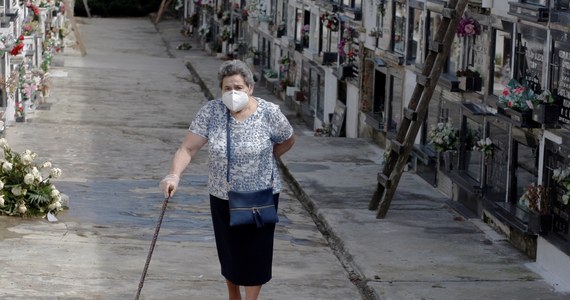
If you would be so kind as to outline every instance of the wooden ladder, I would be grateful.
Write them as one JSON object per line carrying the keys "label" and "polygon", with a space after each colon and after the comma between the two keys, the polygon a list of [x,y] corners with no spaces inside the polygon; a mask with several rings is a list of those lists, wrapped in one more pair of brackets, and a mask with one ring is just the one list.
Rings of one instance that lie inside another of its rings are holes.
{"label": "wooden ladder", "polygon": [[421,74],[417,74],[416,85],[408,106],[403,113],[403,118],[398,130],[396,138],[390,141],[389,153],[382,172],[378,173],[377,187],[369,206],[370,210],[378,210],[377,218],[384,218],[388,210],[415,141],[417,134],[425,119],[430,100],[449,55],[451,46],[455,36],[457,26],[467,6],[468,0],[449,0],[447,6],[439,6],[443,19],[433,41],[430,40],[429,51]]}

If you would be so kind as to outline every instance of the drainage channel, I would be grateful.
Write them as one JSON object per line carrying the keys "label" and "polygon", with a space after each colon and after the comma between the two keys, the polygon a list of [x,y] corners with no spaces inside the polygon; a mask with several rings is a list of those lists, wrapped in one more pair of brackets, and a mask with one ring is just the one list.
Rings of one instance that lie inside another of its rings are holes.
{"label": "drainage channel", "polygon": [[340,238],[330,227],[324,218],[320,217],[315,208],[315,204],[312,200],[303,190],[284,164],[279,159],[279,166],[282,172],[284,181],[285,181],[293,193],[306,210],[311,216],[318,229],[328,243],[331,249],[347,273],[350,280],[358,289],[361,295],[363,300],[378,300],[380,299],[376,292],[366,283],[368,282],[366,278],[354,263],[352,256],[345,247],[344,244]]}

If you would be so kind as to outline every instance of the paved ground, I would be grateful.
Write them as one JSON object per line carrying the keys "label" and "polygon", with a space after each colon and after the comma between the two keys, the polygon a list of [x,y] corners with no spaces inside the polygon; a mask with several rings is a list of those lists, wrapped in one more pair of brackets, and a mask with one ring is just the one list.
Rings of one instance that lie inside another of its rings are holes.
{"label": "paved ground", "polygon": [[[185,51],[175,50],[177,45],[192,40],[180,35],[180,23],[165,19],[156,28],[146,19],[81,19],[80,29],[89,55],[85,57],[70,49],[64,54],[65,66],[53,69],[54,83],[50,111],[36,111],[31,122],[8,128],[6,137],[17,150],[32,149],[64,170],[64,177],[55,184],[71,198],[70,209],[59,215],[59,223],[0,217],[0,298],[5,299],[127,299],[134,298],[162,200],[156,184],[168,169],[168,163],[195,112],[206,100],[204,88],[214,95],[219,94],[215,73],[221,61],[197,48]],[[526,267],[531,262],[508,244],[505,239],[477,220],[465,220],[445,204],[447,199],[416,175],[405,173],[387,217],[379,221],[367,207],[375,186],[375,181],[383,151],[368,140],[316,137],[295,118],[295,114],[282,106],[300,135],[294,148],[283,157],[283,168],[289,187],[283,194],[276,240],[274,278],[262,291],[262,299],[568,299]],[[219,272],[208,211],[206,188],[206,157],[202,152],[185,174],[180,191],[169,206],[142,294],[144,299],[225,299],[225,286]],[[255,93],[277,104],[281,102],[259,86]]]}

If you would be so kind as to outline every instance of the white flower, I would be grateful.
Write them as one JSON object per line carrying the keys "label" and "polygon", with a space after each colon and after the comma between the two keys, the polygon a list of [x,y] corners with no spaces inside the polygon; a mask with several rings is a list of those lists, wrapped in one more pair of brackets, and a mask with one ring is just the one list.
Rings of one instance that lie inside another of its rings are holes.
{"label": "white flower", "polygon": [[13,195],[18,196],[22,195],[22,189],[20,185],[17,185],[12,187],[11,192]]}
{"label": "white flower", "polygon": [[24,183],[30,185],[34,183],[35,178],[36,177],[32,174],[29,173],[24,176]]}
{"label": "white flower", "polygon": [[0,190],[4,188],[4,182],[0,180]]}
{"label": "white flower", "polygon": [[4,138],[0,138],[0,147],[4,149],[8,148],[9,146],[7,140]]}
{"label": "white flower", "polygon": [[11,171],[13,167],[12,163],[8,162],[4,162],[2,165],[2,169],[5,171]]}
{"label": "white flower", "polygon": [[485,144],[488,146],[492,145],[493,143],[492,141],[488,136],[485,140]]}
{"label": "white flower", "polygon": [[31,171],[31,173],[34,177],[36,179],[40,181],[41,181],[41,174],[39,170],[38,171],[37,167],[33,167]]}
{"label": "white flower", "polygon": [[55,201],[55,205],[56,209],[60,209],[62,206],[60,201],[57,201],[56,203]]}
{"label": "white flower", "polygon": [[50,176],[53,178],[58,178],[60,177],[62,172],[61,169],[57,168],[52,168],[50,172]]}
{"label": "white flower", "polygon": [[44,163],[42,167],[45,168],[50,168],[52,167],[52,163],[48,161]]}
{"label": "white flower", "polygon": [[51,197],[55,198],[56,197],[60,195],[60,193],[57,189],[53,189],[51,192]]}
{"label": "white flower", "polygon": [[23,154],[21,157],[22,163],[25,165],[29,165],[33,160],[33,159],[30,154]]}
{"label": "white flower", "polygon": [[22,214],[24,214],[27,210],[27,206],[26,208],[25,204],[20,204],[18,208],[18,211]]}
{"label": "white flower", "polygon": [[4,195],[0,195],[0,207],[3,207],[4,205],[5,200],[4,199]]}

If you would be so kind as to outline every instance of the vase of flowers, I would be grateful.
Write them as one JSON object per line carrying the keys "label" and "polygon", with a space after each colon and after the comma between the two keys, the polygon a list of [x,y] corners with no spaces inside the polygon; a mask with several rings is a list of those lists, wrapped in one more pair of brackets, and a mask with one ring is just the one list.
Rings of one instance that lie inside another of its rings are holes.
{"label": "vase of flowers", "polygon": [[443,157],[445,169],[449,171],[453,168],[453,162],[455,154],[456,147],[458,143],[458,131],[453,127],[451,123],[447,122],[448,123],[439,123],[435,126],[432,126],[428,134],[429,143],[434,145],[436,150],[440,156],[437,157]]}
{"label": "vase of flowers", "polygon": [[553,169],[553,173],[552,178],[566,190],[562,198],[562,204],[567,205],[570,198],[570,168],[558,168],[554,170]]}
{"label": "vase of flowers", "polygon": [[473,147],[473,150],[479,151],[483,154],[485,158],[491,157],[493,155],[494,149],[494,145],[492,141],[488,136],[487,138],[477,141]]}
{"label": "vase of flowers", "polygon": [[442,152],[451,150],[455,150],[456,146],[458,142],[458,133],[456,129],[452,125],[450,122],[444,123],[443,122],[436,125],[437,126],[432,126],[428,134],[429,143],[434,145],[436,152]]}
{"label": "vase of flowers", "polygon": [[309,46],[309,39],[310,25],[306,24],[301,28],[301,35],[303,47],[306,48]]}
{"label": "vase of flowers", "polygon": [[[45,216],[50,213],[55,215],[59,211],[63,209],[61,194],[51,182],[51,180],[60,177],[62,171],[58,168],[52,168],[52,164],[48,161],[41,164],[36,163],[37,154],[29,150],[20,154],[13,151],[9,146],[6,139],[0,138],[0,147],[3,152],[3,157],[0,161],[0,214],[15,216]],[[49,174],[46,176],[41,173],[45,170],[49,170]]]}

